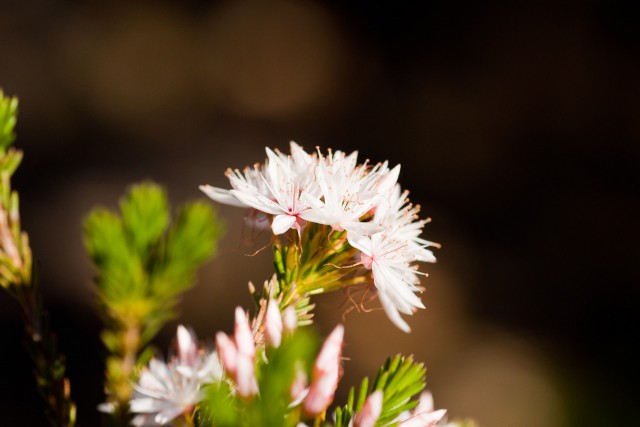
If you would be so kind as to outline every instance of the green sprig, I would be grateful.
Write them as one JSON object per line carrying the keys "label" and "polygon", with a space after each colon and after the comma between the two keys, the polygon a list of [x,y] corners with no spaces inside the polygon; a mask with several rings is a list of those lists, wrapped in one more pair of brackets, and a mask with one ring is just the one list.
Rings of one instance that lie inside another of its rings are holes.
{"label": "green sprig", "polygon": [[413,409],[419,402],[410,399],[425,388],[426,369],[422,363],[416,363],[411,356],[396,355],[393,359],[388,359],[378,371],[376,376],[370,388],[368,378],[364,378],[357,393],[355,387],[350,389],[347,405],[336,409],[335,416],[336,420],[335,427],[346,427],[353,418],[362,408],[368,396],[375,391],[381,390],[383,394],[383,404],[381,414],[376,423],[377,427],[397,425],[393,421],[403,412]]}
{"label": "green sprig", "polygon": [[182,207],[172,224],[166,192],[156,184],[146,182],[132,187],[121,201],[119,214],[100,208],[94,209],[84,222],[84,239],[86,248],[98,271],[95,284],[105,326],[101,339],[111,354],[107,360],[107,377],[106,381],[107,399],[116,409],[123,424],[127,422],[126,405],[132,393],[132,383],[141,360],[148,360],[150,352],[143,350],[167,321],[174,319],[181,294],[195,284],[197,269],[214,255],[223,227],[211,207],[201,202],[192,202]]}
{"label": "green sprig", "polygon": [[28,235],[21,227],[18,193],[11,188],[11,178],[22,161],[22,152],[10,146],[16,139],[15,128],[17,122],[18,106],[18,99],[6,97],[0,88],[0,286],[15,298],[20,306],[25,332],[25,346],[34,366],[33,372],[37,389],[46,404],[46,415],[50,425],[57,427],[72,427],[76,420],[76,407],[70,396],[70,382],[66,375],[66,365],[64,355],[58,350],[56,337],[48,328],[47,315],[43,307],[41,294],[37,279],[34,277],[32,256]]}

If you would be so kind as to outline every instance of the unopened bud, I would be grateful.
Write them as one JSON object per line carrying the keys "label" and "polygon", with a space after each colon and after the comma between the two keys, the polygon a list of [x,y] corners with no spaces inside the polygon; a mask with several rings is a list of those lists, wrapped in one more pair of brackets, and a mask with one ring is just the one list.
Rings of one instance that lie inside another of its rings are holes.
{"label": "unopened bud", "polygon": [[248,319],[245,313],[241,307],[237,307],[235,313],[235,324],[234,335],[236,346],[238,353],[253,359],[255,355],[255,345]]}
{"label": "unopened bud", "polygon": [[282,336],[283,324],[279,309],[278,304],[274,299],[270,299],[267,307],[265,323],[265,334],[267,343],[273,347],[277,347],[281,344]]}
{"label": "unopened bud", "polygon": [[239,353],[235,378],[237,386],[237,391],[240,396],[245,398],[253,396],[257,393],[258,389],[254,369],[253,359]]}
{"label": "unopened bud", "polygon": [[344,329],[342,325],[338,325],[326,339],[314,364],[312,383],[303,406],[306,413],[313,416],[322,413],[330,405],[333,400],[340,376],[340,359],[344,333]]}
{"label": "unopened bud", "polygon": [[288,306],[284,311],[282,315],[284,331],[288,333],[292,333],[297,327],[298,318],[294,306]]}
{"label": "unopened bud", "polygon": [[222,332],[218,332],[216,335],[216,346],[219,357],[222,364],[225,370],[233,375],[234,375],[237,369],[238,352],[236,346],[226,334]]}

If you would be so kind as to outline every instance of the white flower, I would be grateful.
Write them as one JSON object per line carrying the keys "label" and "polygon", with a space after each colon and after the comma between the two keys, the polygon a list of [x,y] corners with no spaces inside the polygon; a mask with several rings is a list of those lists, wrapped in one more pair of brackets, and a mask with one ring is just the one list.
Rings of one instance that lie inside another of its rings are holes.
{"label": "white flower", "polygon": [[337,151],[319,159],[316,173],[317,181],[321,191],[321,197],[308,201],[312,208],[302,214],[303,218],[309,221],[327,225],[338,231],[346,230],[363,234],[368,234],[381,230],[380,226],[372,222],[362,222],[361,218],[374,208],[380,196],[395,184],[399,171],[399,166],[389,172],[387,162],[377,165],[368,171],[367,164],[357,165],[357,151],[347,156],[342,151]]}
{"label": "white flower", "polygon": [[200,187],[208,196],[217,201],[236,206],[246,206],[274,216],[271,227],[275,235],[279,235],[292,228],[300,231],[305,223],[301,213],[310,208],[306,201],[317,196],[317,185],[313,179],[313,173],[316,161],[315,156],[311,156],[295,143],[291,142],[291,156],[286,156],[281,153],[266,149],[268,159],[261,169],[257,164],[253,170],[246,169],[244,174],[227,171],[233,190],[226,190],[208,186]]}
{"label": "white flower", "polygon": [[406,332],[410,332],[410,327],[401,317],[399,313],[412,314],[416,308],[426,308],[414,292],[420,291],[416,268],[408,263],[412,260],[412,253],[408,243],[394,239],[382,232],[369,236],[358,235],[353,233],[348,235],[349,243],[362,252],[360,263],[366,268],[372,270],[374,284],[378,291],[378,295],[384,309],[389,318],[397,327]]}
{"label": "white flower", "polygon": [[408,250],[416,261],[431,262],[435,262],[435,257],[428,247],[440,247],[436,243],[428,241],[420,237],[423,227],[430,220],[419,220],[418,213],[420,210],[420,206],[410,204],[407,197],[408,191],[402,192],[400,186],[396,184],[387,194],[380,198],[380,201],[376,207],[373,221],[383,226],[387,234],[392,235],[394,239],[401,241],[405,241],[410,243]]}
{"label": "white flower", "polygon": [[157,359],[152,359],[148,366],[144,368],[134,389],[134,395],[130,402],[130,411],[137,414],[132,420],[132,424],[136,426],[156,426],[163,425],[184,413],[190,412],[196,404],[203,400],[204,396],[202,386],[207,383],[222,381],[222,368],[216,352],[208,353],[198,348],[195,334],[182,326],[178,326],[178,355],[167,363]]}

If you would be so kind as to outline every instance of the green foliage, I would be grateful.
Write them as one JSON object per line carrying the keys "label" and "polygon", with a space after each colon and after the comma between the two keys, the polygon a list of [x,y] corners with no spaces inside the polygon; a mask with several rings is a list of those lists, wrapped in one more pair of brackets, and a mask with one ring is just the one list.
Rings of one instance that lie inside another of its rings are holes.
{"label": "green foliage", "polygon": [[[140,351],[157,333],[166,322],[175,317],[180,295],[195,284],[197,269],[214,255],[223,228],[214,211],[209,205],[199,202],[192,202],[182,207],[177,214],[177,219],[171,224],[169,206],[165,191],[156,184],[146,182],[132,187],[121,201],[119,214],[100,208],[94,209],[84,221],[84,241],[88,252],[98,271],[96,282],[97,293],[106,327],[101,336],[105,345],[112,355],[107,361],[107,388],[110,401],[125,405],[131,394],[131,383],[135,374],[131,360],[135,361]],[[149,350],[142,354],[148,361]]]}
{"label": "green foliage", "polygon": [[378,372],[370,388],[368,378],[363,379],[358,392],[352,387],[349,393],[347,405],[336,409],[335,416],[335,427],[347,427],[353,416],[361,410],[368,395],[378,390],[383,390],[383,407],[376,426],[385,426],[396,425],[392,422],[403,412],[414,408],[417,404],[417,400],[411,400],[411,397],[421,392],[425,387],[425,379],[426,371],[423,363],[415,363],[412,357],[398,355],[392,359],[388,359]]}
{"label": "green foliage", "polygon": [[0,155],[4,153],[8,147],[12,144],[15,139],[15,134],[14,129],[17,122],[17,116],[18,100],[14,97],[5,97],[3,92],[0,88]]}
{"label": "green foliage", "polygon": [[[177,221],[170,225],[169,208],[165,192],[156,184],[144,183],[132,187],[120,204],[121,216],[101,208],[95,209],[86,219],[84,225],[85,245],[99,273],[96,282],[100,298],[104,306],[107,316],[117,322],[125,324],[134,319],[140,320],[143,328],[150,328],[155,331],[166,321],[172,318],[177,301],[175,297],[195,284],[195,270],[215,253],[217,242],[223,230],[214,212],[209,206],[199,202],[190,203],[180,210]],[[152,338],[152,334],[146,334],[143,330],[144,343]]]}
{"label": "green foliage", "polygon": [[298,329],[292,336],[285,336],[281,346],[275,349],[269,348],[266,357],[266,361],[259,362],[256,371],[260,394],[249,401],[242,401],[238,396],[232,395],[226,382],[212,386],[208,391],[208,398],[202,405],[201,426],[232,427],[244,426],[261,427],[282,426],[291,427],[296,426],[300,419],[300,408],[289,408],[291,402],[290,387],[299,371],[309,374],[319,347],[319,338],[307,329]]}

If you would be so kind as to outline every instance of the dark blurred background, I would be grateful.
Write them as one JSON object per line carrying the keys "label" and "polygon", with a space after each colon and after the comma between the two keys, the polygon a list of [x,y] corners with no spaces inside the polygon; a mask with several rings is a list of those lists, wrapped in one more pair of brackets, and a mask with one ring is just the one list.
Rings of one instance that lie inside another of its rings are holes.
{"label": "dark blurred background", "polygon": [[[375,371],[387,355],[403,351],[427,362],[429,383],[438,407],[448,408],[452,416],[474,416],[483,427],[503,426],[544,427],[638,425],[638,390],[639,228],[640,92],[640,14],[627,3],[612,1],[498,3],[430,1],[408,5],[400,2],[279,1],[116,1],[105,3],[41,0],[3,0],[0,4],[0,87],[21,99],[17,146],[27,155],[13,185],[20,191],[23,220],[40,266],[45,302],[67,358],[81,426],[100,425],[95,408],[102,399],[102,349],[91,287],[92,269],[82,248],[81,219],[97,204],[114,207],[128,184],[148,177],[166,186],[175,204],[200,196],[197,186],[204,183],[226,187],[224,169],[263,161],[265,145],[286,150],[291,139],[310,149],[316,146],[360,152],[361,158],[402,164],[401,182],[432,220],[424,236],[443,244],[436,265],[426,265],[426,308],[408,320],[415,331],[408,336],[395,329],[382,312],[347,315],[346,386]],[[271,275],[269,251],[250,259],[242,242],[242,211],[220,207],[228,228],[218,258],[203,269],[198,286],[186,294],[179,322],[191,324],[202,338],[231,328],[235,305],[249,306],[246,282],[260,283]],[[0,294],[0,425],[46,425],[21,343],[20,316],[14,300]],[[326,333],[342,318],[344,294],[319,298],[318,328]],[[173,321],[155,341],[165,350],[176,330]]]}

